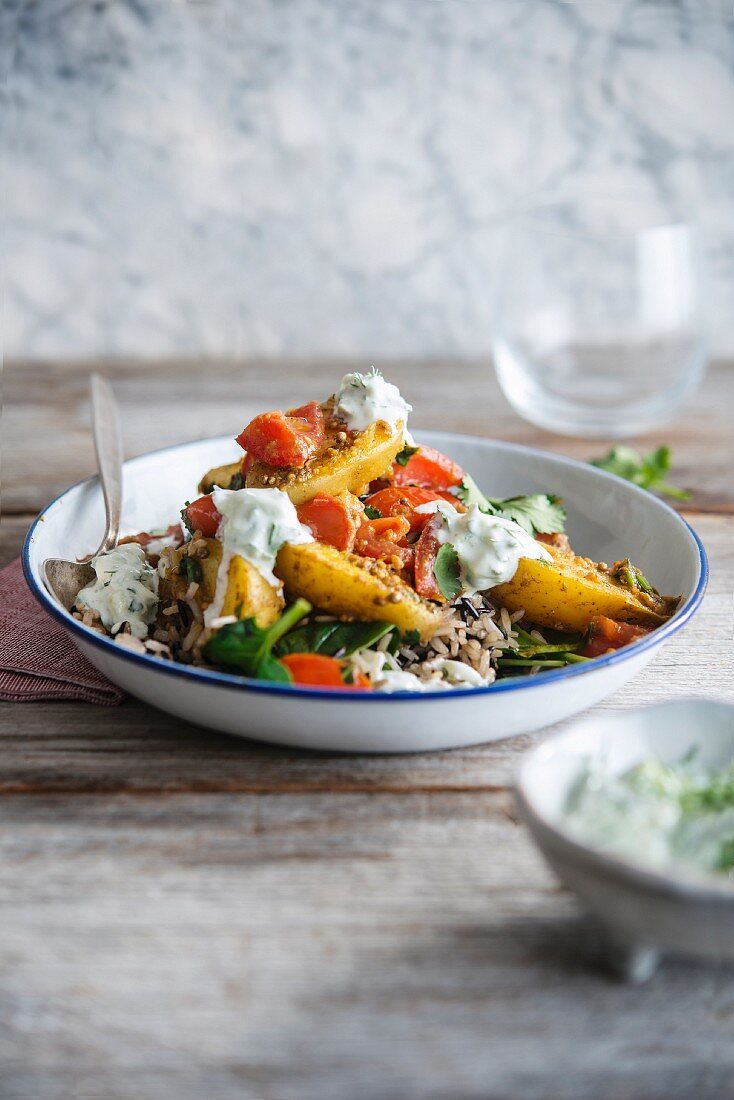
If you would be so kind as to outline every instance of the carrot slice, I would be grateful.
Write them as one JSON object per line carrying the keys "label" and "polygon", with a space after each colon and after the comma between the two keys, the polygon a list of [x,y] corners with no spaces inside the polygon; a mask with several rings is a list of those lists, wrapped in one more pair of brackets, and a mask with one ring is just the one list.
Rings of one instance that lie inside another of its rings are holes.
{"label": "carrot slice", "polygon": [[281,660],[291,674],[294,682],[299,684],[337,688],[345,690],[360,690],[371,689],[370,683],[363,674],[355,672],[353,682],[349,683],[345,682],[344,677],[346,666],[344,662],[332,657],[310,653],[295,653],[284,656]]}
{"label": "carrot slice", "polygon": [[465,475],[463,469],[449,457],[431,447],[421,446],[408,459],[405,465],[394,462],[392,468],[392,479],[394,484],[400,486],[412,485],[435,489],[448,489],[461,483]]}
{"label": "carrot slice", "polygon": [[353,494],[345,492],[335,496],[327,493],[318,494],[309,501],[297,507],[299,521],[309,527],[315,539],[333,546],[340,551],[349,551],[353,549],[355,539],[364,515],[362,503]]}
{"label": "carrot slice", "polygon": [[256,459],[277,467],[301,467],[322,447],[325,437],[325,426],[323,409],[314,401],[285,413],[279,410],[261,414],[255,417],[236,438],[237,443]]}
{"label": "carrot slice", "polygon": [[456,497],[446,490],[432,489],[416,486],[394,486],[379,490],[368,497],[365,504],[380,512],[382,516],[403,516],[408,520],[411,533],[420,532],[431,518],[431,513],[420,513],[416,511],[418,507],[437,499],[444,499],[450,502],[461,512],[465,509]]}

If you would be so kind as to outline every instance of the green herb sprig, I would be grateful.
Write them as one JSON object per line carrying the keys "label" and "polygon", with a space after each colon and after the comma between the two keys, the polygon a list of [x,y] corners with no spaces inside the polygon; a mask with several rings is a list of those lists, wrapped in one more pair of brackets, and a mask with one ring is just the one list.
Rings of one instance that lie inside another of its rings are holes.
{"label": "green herb sprig", "polygon": [[479,488],[470,475],[465,475],[464,479],[456,491],[457,498],[467,507],[477,504],[481,510],[490,515],[496,515],[515,522],[531,535],[542,533],[555,533],[564,531],[565,527],[566,514],[559,497],[548,494],[534,494],[501,499],[487,497]]}
{"label": "green herb sprig", "polygon": [[616,445],[606,456],[592,460],[591,464],[652,492],[682,501],[689,498],[690,493],[671,484],[667,479],[671,463],[671,452],[669,447],[664,445],[643,456],[628,445]]}

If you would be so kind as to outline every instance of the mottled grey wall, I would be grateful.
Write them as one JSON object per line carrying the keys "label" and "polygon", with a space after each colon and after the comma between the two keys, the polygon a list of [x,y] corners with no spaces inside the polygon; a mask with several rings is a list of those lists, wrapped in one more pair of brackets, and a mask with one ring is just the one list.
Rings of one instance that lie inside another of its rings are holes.
{"label": "mottled grey wall", "polygon": [[343,353],[378,357],[414,353],[483,353],[490,343],[491,293],[498,229],[520,205],[548,196],[586,197],[599,189],[629,192],[644,219],[689,217],[704,229],[710,272],[709,302],[717,349],[734,348],[734,24],[729,3],[557,2],[550,0],[100,0],[1,0],[2,63],[8,75],[2,107],[3,170],[7,204],[3,252],[6,269],[5,354],[28,356],[195,353]]}

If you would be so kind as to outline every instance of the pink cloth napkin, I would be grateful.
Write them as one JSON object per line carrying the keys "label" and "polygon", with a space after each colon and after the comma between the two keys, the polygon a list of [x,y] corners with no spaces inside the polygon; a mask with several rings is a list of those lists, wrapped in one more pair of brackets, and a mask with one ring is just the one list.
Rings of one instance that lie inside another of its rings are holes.
{"label": "pink cloth napkin", "polygon": [[79,700],[106,706],[120,705],[126,695],[108,680],[78,651],[69,637],[39,605],[26,585],[19,558],[0,572],[0,701],[20,702],[46,700]]}

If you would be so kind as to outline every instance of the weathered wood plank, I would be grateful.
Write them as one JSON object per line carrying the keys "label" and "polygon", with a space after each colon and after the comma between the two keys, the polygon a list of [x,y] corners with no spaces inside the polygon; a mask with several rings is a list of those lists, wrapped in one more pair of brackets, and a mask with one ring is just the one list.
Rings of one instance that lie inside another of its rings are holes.
{"label": "weathered wood plank", "polygon": [[[114,363],[103,368],[113,382],[124,415],[126,454],[133,455],[184,440],[237,432],[255,412],[330,392],[343,372],[356,366],[351,362],[239,362]],[[65,487],[95,470],[88,418],[87,377],[96,364],[51,365],[22,363],[5,366],[5,459],[3,504],[6,512],[37,512]],[[489,362],[401,362],[382,365],[414,403],[413,425],[479,434],[539,446],[585,460],[606,451],[608,443],[567,439],[532,427],[512,412],[500,392]],[[681,421],[636,441],[643,449],[667,442],[673,445],[676,481],[694,490],[689,507],[710,511],[734,511],[734,489],[730,475],[734,458],[731,411],[734,406],[734,366],[726,363],[713,365],[700,391],[690,400]],[[461,374],[461,385],[457,385],[457,365]]]}
{"label": "weathered wood plank", "polygon": [[734,1065],[731,1037],[734,985],[726,973],[672,964],[644,989],[613,984],[593,968],[602,958],[602,942],[567,895],[559,892],[501,796],[218,796],[154,798],[1,799],[0,884],[3,928],[0,973],[2,1093],[5,1100],[67,1100],[71,1095],[137,1100],[142,1096],[194,1100],[356,1100],[458,1097],[466,1100],[571,1098],[669,1100],[727,1096]]}
{"label": "weathered wood plank", "polygon": [[[239,740],[198,729],[131,699],[123,707],[103,710],[83,704],[0,704],[0,792],[172,791],[177,790],[263,792],[466,790],[491,790],[508,784],[519,757],[535,739],[520,738],[479,748],[436,754],[372,758],[300,753]],[[599,713],[692,695],[709,696],[734,701],[734,667],[731,644],[731,595],[734,572],[734,517],[699,515],[695,521],[711,557],[711,582],[703,607],[688,627],[674,637],[650,667],[624,691],[617,693],[598,708]],[[10,525],[0,534],[0,549],[16,546],[23,523],[13,535]]]}

